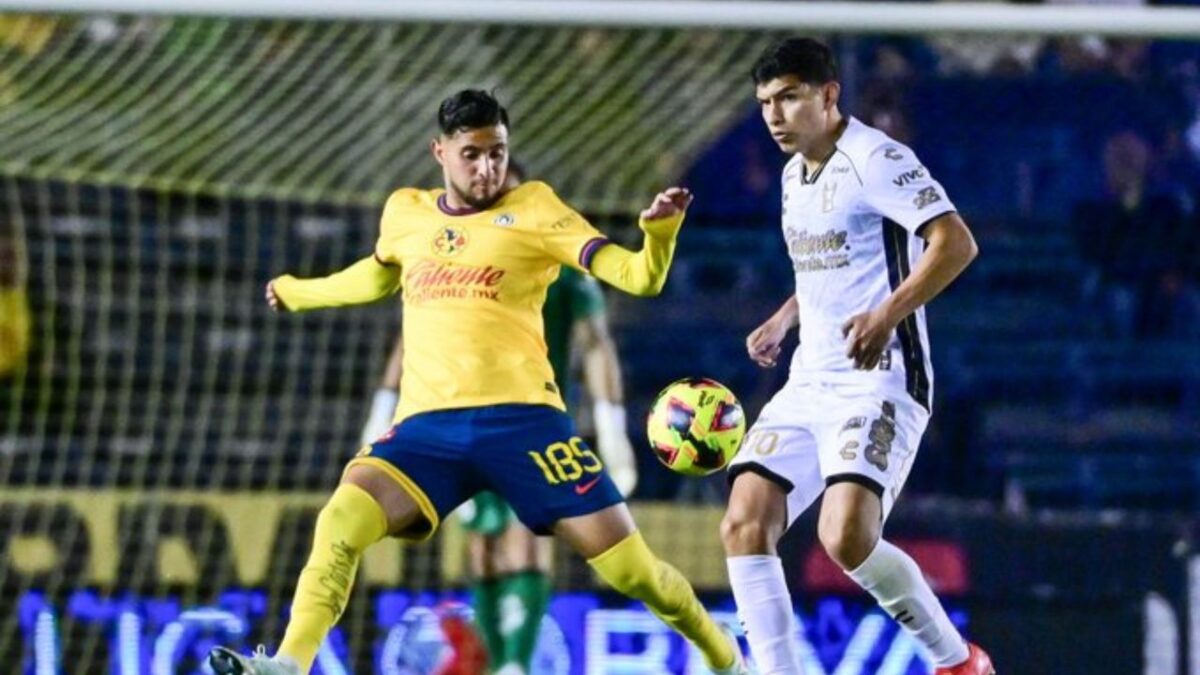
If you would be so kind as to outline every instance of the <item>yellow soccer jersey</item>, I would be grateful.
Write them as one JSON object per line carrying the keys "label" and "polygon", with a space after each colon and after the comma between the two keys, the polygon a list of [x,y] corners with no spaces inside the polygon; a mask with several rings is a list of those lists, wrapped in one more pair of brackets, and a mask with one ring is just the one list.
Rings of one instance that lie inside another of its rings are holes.
{"label": "yellow soccer jersey", "polygon": [[399,189],[391,195],[385,207],[375,254],[378,262],[399,267],[403,285],[405,353],[396,422],[422,411],[513,403],[544,404],[564,408],[547,355],[541,312],[548,286],[558,277],[560,263],[586,271],[593,254],[608,240],[576,212],[562,202],[545,183],[533,181],[513,189],[486,211],[455,212],[446,206],[443,190]]}

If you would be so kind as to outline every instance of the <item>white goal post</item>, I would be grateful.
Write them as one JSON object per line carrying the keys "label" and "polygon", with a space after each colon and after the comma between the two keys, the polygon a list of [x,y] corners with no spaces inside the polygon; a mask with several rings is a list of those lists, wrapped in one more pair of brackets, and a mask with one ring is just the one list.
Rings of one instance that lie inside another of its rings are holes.
{"label": "white goal post", "polygon": [[458,0],[432,1],[346,0],[335,2],[310,0],[2,0],[0,10],[52,12],[158,14],[315,19],[344,19],[538,25],[575,25],[641,27],[704,27],[758,29],[801,29],[832,32],[917,34],[942,33],[1033,34],[1084,34],[1185,39],[1200,37],[1200,8],[1084,5],[1036,5],[993,3],[778,2],[719,0],[642,0],[634,3],[627,0]]}

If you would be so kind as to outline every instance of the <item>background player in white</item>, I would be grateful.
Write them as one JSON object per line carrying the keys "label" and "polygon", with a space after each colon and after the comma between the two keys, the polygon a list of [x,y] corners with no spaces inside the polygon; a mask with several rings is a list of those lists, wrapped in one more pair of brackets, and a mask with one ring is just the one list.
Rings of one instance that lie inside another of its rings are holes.
{"label": "background player in white", "polygon": [[765,367],[774,366],[787,333],[799,325],[800,339],[787,384],[762,411],[730,469],[732,492],[721,532],[735,598],[760,674],[800,674],[791,601],[775,545],[787,527],[824,492],[818,527],[820,540],[829,556],[932,654],[939,675],[993,675],[988,655],[961,637],[910,556],[881,538],[882,525],[906,479],[929,416],[933,382],[922,307],[946,287],[978,254],[974,239],[943,190],[906,146],[838,111],[840,87],[832,51],[816,40],[791,38],[769,47],[755,64],[752,73],[764,120],[781,150],[794,156],[783,171],[783,231],[795,271],[796,293],[746,340],[751,359]]}

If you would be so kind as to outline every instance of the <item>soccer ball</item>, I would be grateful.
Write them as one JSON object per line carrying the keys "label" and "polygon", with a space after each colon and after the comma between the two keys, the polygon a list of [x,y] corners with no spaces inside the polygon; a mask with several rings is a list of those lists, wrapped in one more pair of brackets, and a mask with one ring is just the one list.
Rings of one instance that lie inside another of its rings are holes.
{"label": "soccer ball", "polygon": [[745,432],[745,421],[742,407],[732,392],[720,383],[708,378],[685,378],[672,383],[662,390],[657,397],[648,418],[647,435],[652,449],[659,460],[671,470],[687,475],[698,476],[707,475],[726,467],[737,451]]}

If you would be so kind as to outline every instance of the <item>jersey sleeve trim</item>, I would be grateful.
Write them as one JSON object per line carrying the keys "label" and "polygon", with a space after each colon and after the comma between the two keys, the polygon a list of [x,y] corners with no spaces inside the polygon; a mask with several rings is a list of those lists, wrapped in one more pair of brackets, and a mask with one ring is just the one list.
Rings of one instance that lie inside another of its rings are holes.
{"label": "jersey sleeve trim", "polygon": [[929,224],[935,220],[949,214],[957,213],[957,209],[950,208],[930,217],[915,227],[913,231],[916,236],[922,236],[922,230]]}
{"label": "jersey sleeve trim", "polygon": [[378,252],[373,252],[373,257],[378,264],[384,267],[393,268],[400,267],[397,263],[390,262],[381,258]]}
{"label": "jersey sleeve trim", "polygon": [[584,244],[580,251],[579,258],[579,264],[582,269],[590,270],[592,261],[596,253],[604,246],[612,242],[606,237],[595,237]]}

